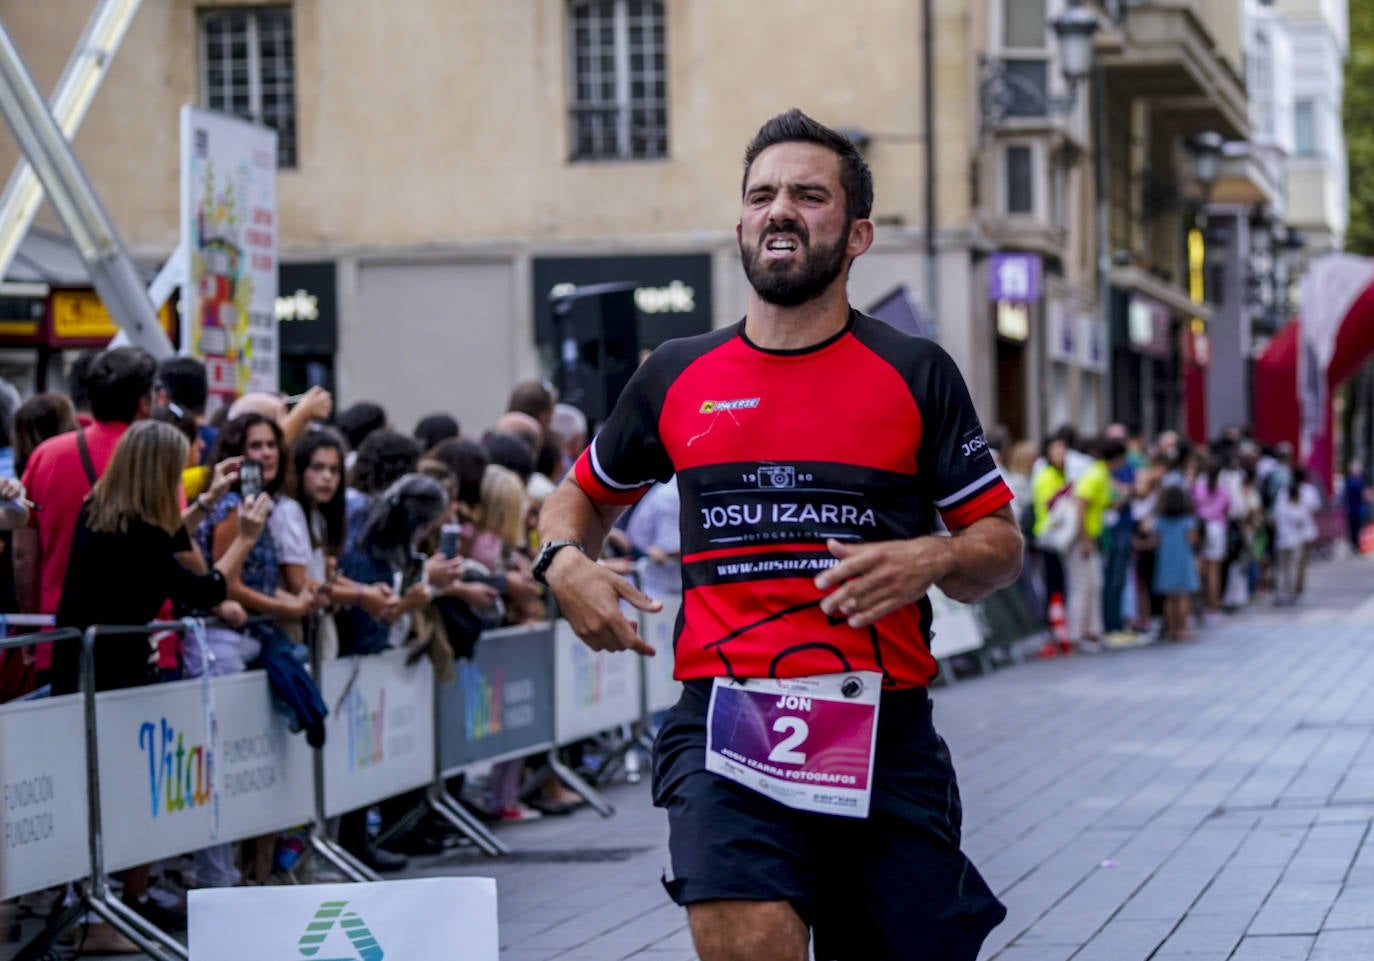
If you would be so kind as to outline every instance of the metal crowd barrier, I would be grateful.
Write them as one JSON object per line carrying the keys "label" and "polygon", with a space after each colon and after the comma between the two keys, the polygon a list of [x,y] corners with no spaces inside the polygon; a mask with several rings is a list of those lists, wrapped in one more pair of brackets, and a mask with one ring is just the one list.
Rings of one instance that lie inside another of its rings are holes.
{"label": "metal crowd barrier", "polygon": [[[439,685],[427,657],[409,665],[406,650],[315,663],[313,672],[328,710],[325,746],[314,751],[276,715],[264,671],[198,678],[97,693],[93,659],[98,638],[172,630],[192,634],[188,621],[170,621],[132,627],[96,626],[82,633],[69,629],[0,640],[0,649],[81,637],[81,693],[0,704],[0,784],[4,784],[4,859],[0,866],[0,901],[76,881],[77,897],[16,955],[16,961],[37,961],[88,912],[111,924],[157,961],[187,961],[186,947],[130,910],[110,889],[108,873],[201,849],[309,824],[311,850],[355,882],[379,877],[327,836],[326,823],[337,815],[421,788],[426,802],[411,817],[432,810],[491,856],[509,853],[507,846],[444,789],[444,780],[470,765],[544,753],[550,768],[605,817],[614,811],[601,793],[558,760],[557,749],[629,724],[644,733],[650,713],[672,704],[671,612],[650,617],[642,629],[660,651],[654,660],[592,653],[563,621],[484,632],[472,659],[458,664],[455,684]],[[83,744],[80,754],[54,747]]]}

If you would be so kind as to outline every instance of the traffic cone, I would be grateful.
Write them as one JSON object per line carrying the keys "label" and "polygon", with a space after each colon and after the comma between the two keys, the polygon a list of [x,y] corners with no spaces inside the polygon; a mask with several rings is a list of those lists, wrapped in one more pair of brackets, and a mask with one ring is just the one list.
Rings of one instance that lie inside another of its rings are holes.
{"label": "traffic cone", "polygon": [[1051,596],[1048,612],[1048,616],[1053,642],[1057,643],[1060,653],[1067,655],[1073,652],[1073,646],[1067,632],[1066,612],[1062,593],[1057,592]]}

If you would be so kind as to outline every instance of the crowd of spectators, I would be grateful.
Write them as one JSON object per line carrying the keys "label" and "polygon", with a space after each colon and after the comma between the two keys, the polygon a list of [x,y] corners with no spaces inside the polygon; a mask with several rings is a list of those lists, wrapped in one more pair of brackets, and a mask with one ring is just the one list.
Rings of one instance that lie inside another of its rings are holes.
{"label": "crowd of spectators", "polygon": [[[404,648],[431,659],[441,679],[448,679],[484,630],[547,619],[546,599],[529,574],[537,510],[587,442],[587,420],[540,381],[517,384],[505,413],[490,428],[470,436],[449,412],[426,416],[408,433],[392,423],[382,405],[365,401],[336,412],[330,394],[318,387],[295,399],[251,393],[210,414],[204,365],[184,357],[158,363],[137,348],[83,354],[72,366],[67,394],[0,395],[0,611],[49,614],[60,628],[204,616],[208,629],[113,637],[96,645],[95,677],[98,691],[266,667],[276,706],[290,728],[318,744],[326,705],[281,694],[279,676],[298,689],[313,647],[321,660]],[[184,926],[184,887],[273,882],[301,847],[291,837],[274,835],[200,851],[174,865],[135,867],[119,877],[125,903],[165,930]],[[454,785],[480,817],[497,823],[565,813],[585,802],[554,779],[532,777],[537,768],[515,759],[496,766],[483,784]],[[378,870],[403,868],[407,853],[433,853],[455,842],[446,823],[425,820],[383,849],[374,840],[379,827],[407,810],[392,804],[344,815],[332,829],[351,853]],[[2,652],[0,701],[78,690],[80,642],[62,641]],[[89,924],[82,934],[85,951],[134,951],[134,945],[104,925]]]}
{"label": "crowd of spectators", "polygon": [[[1013,507],[1026,538],[1027,559],[1020,587],[1053,630],[1041,656],[1131,646],[1156,640],[1192,640],[1211,618],[1232,614],[1263,598],[1278,606],[1298,603],[1304,591],[1306,568],[1321,531],[1319,522],[1331,499],[1296,465],[1290,445],[1263,446],[1240,430],[1228,430],[1207,445],[1195,445],[1171,430],[1150,441],[1116,423],[1095,439],[1081,439],[1070,425],[1053,432],[1039,447],[1026,440],[1011,445],[999,430],[990,439],[1015,498]],[[1368,497],[1357,463],[1344,480],[1351,541],[1356,547]]]}

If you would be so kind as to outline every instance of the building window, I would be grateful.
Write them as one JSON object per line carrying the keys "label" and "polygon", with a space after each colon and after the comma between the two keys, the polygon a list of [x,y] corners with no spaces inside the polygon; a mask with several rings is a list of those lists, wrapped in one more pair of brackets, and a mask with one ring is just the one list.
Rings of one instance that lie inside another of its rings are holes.
{"label": "building window", "polygon": [[291,6],[275,6],[222,8],[202,11],[200,21],[202,80],[202,102],[207,108],[233,114],[273,128],[278,133],[278,167],[295,168],[297,160],[295,97],[294,45]]}
{"label": "building window", "polygon": [[1249,69],[1248,88],[1251,101],[1251,115],[1254,137],[1257,142],[1269,144],[1275,142],[1277,130],[1275,119],[1276,110],[1275,99],[1275,83],[1273,53],[1270,39],[1266,33],[1258,32],[1255,36],[1248,63]]}
{"label": "building window", "polygon": [[1032,148],[1028,145],[1008,145],[1005,151],[1005,191],[1006,213],[1011,214],[1031,214],[1034,210],[1033,172],[1033,161]]}
{"label": "building window", "polygon": [[1294,103],[1294,151],[1297,156],[1315,156],[1318,152],[1317,147],[1315,105],[1313,100],[1299,100]]}
{"label": "building window", "polygon": [[576,0],[570,4],[570,82],[571,160],[583,160],[660,158],[667,156],[666,25],[664,3],[645,0]]}
{"label": "building window", "polygon": [[1043,117],[1047,114],[1049,68],[1048,29],[1046,17],[1046,0],[1001,0],[1001,43],[1004,80],[1009,94],[1006,117]]}

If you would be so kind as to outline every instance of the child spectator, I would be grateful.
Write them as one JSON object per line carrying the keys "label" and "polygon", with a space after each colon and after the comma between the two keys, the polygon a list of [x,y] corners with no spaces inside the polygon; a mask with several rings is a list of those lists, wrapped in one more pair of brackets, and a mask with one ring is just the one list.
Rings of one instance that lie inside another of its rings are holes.
{"label": "child spectator", "polygon": [[1192,638],[1192,633],[1187,628],[1190,616],[1191,597],[1199,588],[1199,578],[1192,548],[1196,540],[1196,520],[1191,499],[1183,485],[1164,486],[1160,496],[1159,512],[1154,524],[1156,539],[1153,591],[1164,598],[1164,639],[1177,641]]}

